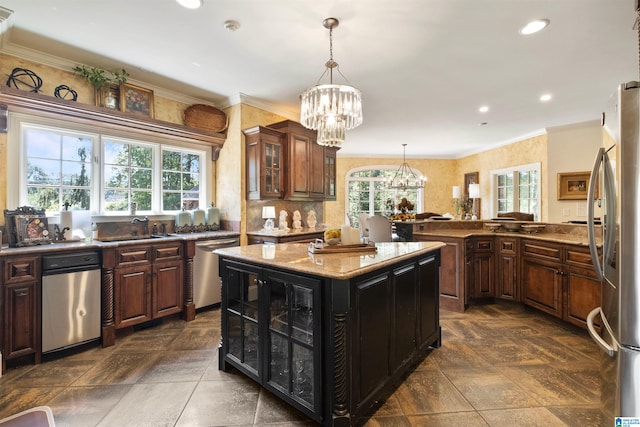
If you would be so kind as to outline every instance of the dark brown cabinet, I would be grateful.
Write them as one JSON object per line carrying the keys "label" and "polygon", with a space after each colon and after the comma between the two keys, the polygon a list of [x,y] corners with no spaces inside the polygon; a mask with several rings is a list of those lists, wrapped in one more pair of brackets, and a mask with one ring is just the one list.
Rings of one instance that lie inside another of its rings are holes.
{"label": "dark brown cabinet", "polygon": [[523,239],[522,244],[522,272],[521,283],[524,302],[549,313],[577,326],[586,327],[586,318],[590,311],[600,305],[601,291],[601,286],[596,277],[588,248],[575,245],[558,245]]}
{"label": "dark brown cabinet", "polygon": [[316,143],[317,135],[316,131],[311,130],[294,121],[288,120],[268,125],[269,128],[275,129],[285,134],[287,149],[285,199],[290,200],[321,200],[325,199],[324,166],[325,161],[324,148]]}
{"label": "dark brown cabinet", "polygon": [[468,303],[467,298],[467,272],[469,269],[467,265],[467,252],[464,238],[454,238],[435,236],[431,236],[417,233],[413,235],[413,240],[418,241],[439,241],[445,243],[445,246],[440,249],[441,259],[441,265],[439,271],[439,304],[441,309],[459,312],[464,312]]}
{"label": "dark brown cabinet", "polygon": [[115,328],[121,328],[131,326],[157,318],[181,312],[184,304],[184,275],[183,246],[181,242],[164,243],[128,246],[116,249],[116,257],[118,261],[114,274],[115,312]]}
{"label": "dark brown cabinet", "polygon": [[40,360],[41,339],[39,297],[40,277],[40,256],[24,256],[7,259],[3,262],[2,286],[3,310],[4,314],[0,344],[3,357],[2,362],[2,371],[4,372],[7,362],[25,356],[32,356],[37,364]]}
{"label": "dark brown cabinet", "polygon": [[276,130],[261,126],[257,126],[252,128],[244,130],[246,145],[246,176],[247,198],[251,200],[280,199],[284,197],[284,179],[285,149],[284,134]]}
{"label": "dark brown cabinet", "polygon": [[471,294],[470,298],[475,299],[492,298],[495,296],[494,287],[495,276],[494,239],[493,237],[484,237],[480,238],[474,238],[470,239],[471,247],[471,253],[472,265],[470,273]]}
{"label": "dark brown cabinet", "polygon": [[496,284],[495,288],[496,292],[496,297],[508,300],[519,301],[520,297],[518,291],[519,275],[518,260],[519,250],[518,252],[519,244],[518,246],[519,239],[510,237],[496,237]]}

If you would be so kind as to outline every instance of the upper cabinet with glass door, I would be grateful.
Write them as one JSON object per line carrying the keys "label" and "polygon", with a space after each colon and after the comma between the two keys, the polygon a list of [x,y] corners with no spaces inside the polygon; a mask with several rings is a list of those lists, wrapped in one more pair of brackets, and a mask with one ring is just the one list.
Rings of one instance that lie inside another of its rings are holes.
{"label": "upper cabinet with glass door", "polygon": [[252,200],[281,199],[284,195],[284,136],[281,132],[262,126],[258,126],[243,130],[246,138],[246,152],[247,166],[246,170],[247,198]]}

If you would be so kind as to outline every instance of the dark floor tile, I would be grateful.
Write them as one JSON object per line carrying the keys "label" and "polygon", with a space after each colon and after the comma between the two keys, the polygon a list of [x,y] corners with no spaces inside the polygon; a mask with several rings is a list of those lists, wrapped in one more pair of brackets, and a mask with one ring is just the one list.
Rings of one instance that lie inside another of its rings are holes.
{"label": "dark floor tile", "polygon": [[513,426],[522,427],[567,427],[564,423],[546,408],[540,407],[538,408],[531,408],[515,409],[499,410],[481,411],[480,414],[487,423],[493,427]]}
{"label": "dark floor tile", "polygon": [[180,334],[181,330],[171,329],[146,329],[127,336],[123,339],[116,341],[116,346],[113,351],[117,353],[136,351],[143,349],[150,352],[160,352],[170,347],[172,343]]}
{"label": "dark floor tile", "polygon": [[97,361],[102,360],[102,358],[97,359],[91,358],[81,359],[83,358],[63,358],[42,363],[27,372],[21,377],[21,381],[26,381],[31,387],[45,386],[60,387],[69,386],[77,380],[94,366]]}
{"label": "dark floor tile", "polygon": [[364,427],[411,427],[412,425],[409,419],[402,415],[396,415],[394,416],[374,416],[370,418],[365,422]]}
{"label": "dark floor tile", "polygon": [[445,366],[450,367],[485,366],[490,366],[483,358],[462,340],[458,341],[443,341],[442,346],[429,352],[428,356],[423,359],[416,369],[437,369]]}
{"label": "dark floor tile", "polygon": [[614,420],[606,420],[603,413],[596,407],[568,407],[548,407],[549,411],[562,421],[568,426],[572,427],[597,426],[614,426]]}
{"label": "dark floor tile", "polygon": [[41,406],[45,405],[64,390],[64,387],[29,387],[27,381],[19,387],[14,384],[2,389],[4,389],[0,398],[0,419],[37,406]]}
{"label": "dark floor tile", "polygon": [[175,351],[169,350],[162,353],[155,362],[137,382],[142,383],[177,382],[192,381],[199,381],[202,377],[208,366],[210,361],[210,352],[206,350],[190,351]]}
{"label": "dark floor tile", "polygon": [[381,417],[399,415],[403,415],[402,410],[396,396],[392,395],[372,414],[377,417]]}
{"label": "dark floor tile", "polygon": [[590,390],[572,381],[570,377],[556,368],[547,364],[542,365],[497,367],[498,370],[513,381],[520,385],[527,393],[538,401],[542,405],[583,405],[589,403],[595,404],[600,400],[596,390]]}
{"label": "dark floor tile", "polygon": [[168,348],[172,350],[202,350],[207,349],[211,351],[217,351],[221,338],[220,332],[211,328],[190,328],[183,331],[172,343]]}
{"label": "dark floor tile", "polygon": [[158,358],[161,354],[150,352],[148,353],[114,353],[96,365],[74,383],[75,386],[88,385],[127,384],[134,384],[142,377]]}
{"label": "dark floor tile", "polygon": [[470,367],[465,369],[445,369],[444,373],[457,389],[472,406],[477,410],[516,408],[539,406],[539,402],[530,396],[518,385],[495,369],[491,368],[474,368]]}
{"label": "dark floor tile", "polygon": [[492,366],[499,365],[520,364],[535,364],[546,363],[546,361],[538,354],[526,346],[523,346],[523,341],[505,337],[499,338],[466,340],[466,345],[471,348],[487,363]]}
{"label": "dark floor tile", "polygon": [[444,375],[440,370],[416,370],[400,385],[394,394],[397,399],[404,414],[420,414],[468,411],[474,409],[464,398],[454,386]]}
{"label": "dark floor tile", "polygon": [[476,412],[456,412],[452,413],[427,415],[412,415],[406,417],[412,427],[487,427],[489,424]]}

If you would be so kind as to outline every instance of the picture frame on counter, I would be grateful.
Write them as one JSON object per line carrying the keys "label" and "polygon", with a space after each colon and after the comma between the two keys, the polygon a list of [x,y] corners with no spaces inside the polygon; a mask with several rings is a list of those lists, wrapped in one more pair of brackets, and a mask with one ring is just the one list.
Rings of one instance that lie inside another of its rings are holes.
{"label": "picture frame on counter", "polygon": [[18,247],[31,246],[51,243],[48,226],[48,220],[44,210],[38,210],[27,206],[19,207],[15,210],[4,210],[5,224],[8,239],[9,247]]}
{"label": "picture frame on counter", "polygon": [[120,111],[143,115],[152,118],[154,117],[154,96],[152,90],[129,84],[125,83],[120,85]]}
{"label": "picture frame on counter", "polygon": [[[579,172],[557,173],[557,200],[587,200],[590,180],[590,171],[582,171],[584,172]],[[599,198],[599,189],[596,185],[595,198]]]}

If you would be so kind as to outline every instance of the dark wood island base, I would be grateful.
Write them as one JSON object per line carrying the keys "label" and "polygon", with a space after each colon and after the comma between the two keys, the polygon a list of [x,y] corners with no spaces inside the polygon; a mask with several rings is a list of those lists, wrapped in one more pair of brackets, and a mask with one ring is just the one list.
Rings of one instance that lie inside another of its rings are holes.
{"label": "dark wood island base", "polygon": [[350,426],[363,424],[378,406],[395,390],[402,380],[432,349],[441,346],[438,297],[439,291],[440,242],[409,242],[405,243],[379,243],[375,253],[317,255],[309,254],[305,244],[283,244],[268,248],[256,245],[219,250],[222,282],[222,340],[220,348],[219,369],[226,370],[232,366],[317,422],[327,426]]}

